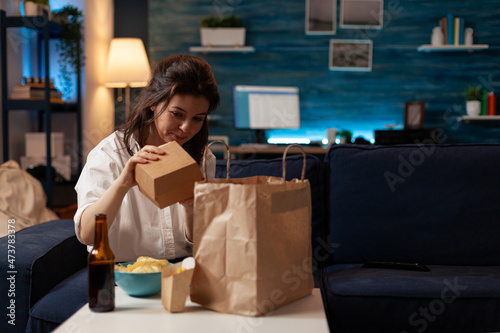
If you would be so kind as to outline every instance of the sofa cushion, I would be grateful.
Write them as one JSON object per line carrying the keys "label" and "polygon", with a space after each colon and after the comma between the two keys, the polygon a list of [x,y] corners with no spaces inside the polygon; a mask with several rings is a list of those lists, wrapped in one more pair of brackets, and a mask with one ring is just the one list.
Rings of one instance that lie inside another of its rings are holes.
{"label": "sofa cushion", "polygon": [[376,331],[395,332],[467,332],[496,331],[500,330],[500,266],[429,266],[430,272],[421,272],[384,269],[361,268],[361,264],[341,264],[328,267],[324,272],[323,280],[331,329],[336,332],[361,332]]}
{"label": "sofa cushion", "polygon": [[87,303],[88,293],[88,277],[87,268],[84,268],[71,276],[59,284],[45,296],[38,301],[30,310],[30,316],[27,327],[27,331],[32,332],[50,332],[76,312],[79,309]]}
{"label": "sofa cushion", "polygon": [[361,268],[362,264],[340,264],[331,266],[326,269],[329,288],[332,293],[342,296],[370,296],[423,297],[431,298],[440,296],[444,289],[450,290],[446,295],[458,294],[457,296],[468,298],[485,298],[492,297],[500,299],[500,266],[453,266],[429,265],[430,272],[369,268]]}
{"label": "sofa cushion", "polygon": [[395,261],[418,262],[429,265],[500,265],[500,234],[498,230],[498,217],[500,213],[500,177],[496,177],[500,168],[500,145],[479,145],[429,145],[373,146],[350,145],[334,146],[325,157],[329,186],[328,211],[328,222],[335,263],[360,263],[370,261]]}

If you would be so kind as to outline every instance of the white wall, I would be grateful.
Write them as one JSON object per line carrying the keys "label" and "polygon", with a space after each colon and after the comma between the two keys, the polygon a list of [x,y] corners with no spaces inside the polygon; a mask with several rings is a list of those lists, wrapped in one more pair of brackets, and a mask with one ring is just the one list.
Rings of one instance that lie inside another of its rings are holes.
{"label": "white wall", "polygon": [[113,91],[103,86],[107,54],[110,42],[113,37],[113,0],[85,0],[85,7],[86,16],[85,29],[85,44],[86,66],[85,68],[86,78],[83,107],[83,133],[84,157],[86,157],[89,151],[105,137],[113,132],[114,128],[114,108]]}

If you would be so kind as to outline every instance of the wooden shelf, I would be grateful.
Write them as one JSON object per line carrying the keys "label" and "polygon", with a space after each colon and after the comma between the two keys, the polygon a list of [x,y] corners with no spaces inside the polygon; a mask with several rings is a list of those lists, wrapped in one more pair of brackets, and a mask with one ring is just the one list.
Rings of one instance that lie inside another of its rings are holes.
{"label": "wooden shelf", "polygon": [[483,123],[494,122],[500,122],[500,115],[490,116],[469,116],[465,115],[461,117],[458,118],[465,123],[470,123],[479,122]]}
{"label": "wooden shelf", "polygon": [[[6,109],[14,111],[17,110],[45,110],[47,105],[45,100],[23,100],[9,99],[4,101]],[[77,112],[77,103],[49,103],[51,108],[51,112]]]}
{"label": "wooden shelf", "polygon": [[6,25],[13,28],[16,27],[22,27],[31,29],[39,32],[39,34],[44,34],[43,26],[47,25],[49,32],[50,38],[62,38],[62,27],[58,24],[52,21],[46,22],[44,16],[7,16],[6,19]]}
{"label": "wooden shelf", "polygon": [[237,53],[248,53],[255,52],[255,48],[251,46],[231,47],[212,47],[198,46],[194,46],[189,48],[190,53],[191,52],[216,52]]}
{"label": "wooden shelf", "polygon": [[485,44],[465,45],[449,45],[433,46],[429,44],[425,44],[418,47],[417,50],[420,52],[469,52],[482,50],[490,48],[489,47],[489,46]]}

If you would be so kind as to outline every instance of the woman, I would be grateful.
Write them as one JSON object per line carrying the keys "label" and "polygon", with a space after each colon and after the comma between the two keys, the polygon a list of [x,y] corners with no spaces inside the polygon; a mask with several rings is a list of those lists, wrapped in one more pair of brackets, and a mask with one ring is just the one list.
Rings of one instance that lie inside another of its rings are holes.
{"label": "woman", "polygon": [[[75,189],[78,196],[78,209],[74,218],[77,237],[83,243],[89,245],[93,243],[95,220],[95,214],[102,213],[107,215],[109,241],[117,261],[133,261],[139,256],[147,256],[169,259],[181,258],[192,254],[192,200],[172,205],[163,209],[157,207],[139,191],[134,175],[136,163],[154,163],[163,152],[158,146],[175,140],[200,164],[208,138],[207,116],[218,107],[220,100],[216,81],[208,63],[200,58],[184,55],[175,55],[165,59],[158,64],[148,85],[141,90],[135,106],[126,122],[116,131],[101,142],[90,152]],[[210,152],[207,156],[208,177],[213,178],[215,174],[215,157]]]}

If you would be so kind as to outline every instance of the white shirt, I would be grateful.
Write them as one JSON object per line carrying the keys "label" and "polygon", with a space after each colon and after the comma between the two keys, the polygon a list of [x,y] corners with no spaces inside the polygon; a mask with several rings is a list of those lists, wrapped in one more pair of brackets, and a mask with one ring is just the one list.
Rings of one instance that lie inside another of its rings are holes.
{"label": "white shirt", "polygon": [[[162,209],[158,207],[139,191],[138,186],[133,186],[125,196],[114,221],[109,228],[108,235],[110,246],[114,253],[116,261],[134,261],[140,256],[149,256],[160,259],[168,259],[179,258],[192,255],[192,245],[185,237],[184,224],[187,218],[187,212],[184,206],[177,203]],[[74,218],[76,234],[79,238],[80,222],[83,211],[90,205],[99,199],[121,173],[126,163],[130,157],[122,141],[123,134],[117,131],[101,141],[88,155],[86,164],[83,169],[75,187],[78,201],[78,208]],[[206,158],[208,179],[213,179],[215,175],[215,157],[210,151]],[[133,153],[137,152],[140,148],[137,142],[132,139],[131,144]]]}

